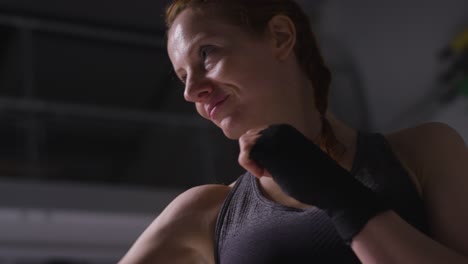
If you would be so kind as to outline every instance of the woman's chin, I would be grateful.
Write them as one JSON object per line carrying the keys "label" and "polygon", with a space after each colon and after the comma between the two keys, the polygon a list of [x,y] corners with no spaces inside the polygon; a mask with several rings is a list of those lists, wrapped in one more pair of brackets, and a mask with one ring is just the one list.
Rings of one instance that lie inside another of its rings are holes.
{"label": "woman's chin", "polygon": [[232,140],[238,140],[245,132],[240,126],[236,125],[228,120],[224,119],[226,120],[222,120],[222,122],[217,126],[221,128],[223,132],[226,137]]}
{"label": "woman's chin", "polygon": [[240,133],[234,130],[230,129],[223,129],[222,127],[222,130],[225,136],[229,139],[234,140],[238,140],[242,134],[243,133]]}

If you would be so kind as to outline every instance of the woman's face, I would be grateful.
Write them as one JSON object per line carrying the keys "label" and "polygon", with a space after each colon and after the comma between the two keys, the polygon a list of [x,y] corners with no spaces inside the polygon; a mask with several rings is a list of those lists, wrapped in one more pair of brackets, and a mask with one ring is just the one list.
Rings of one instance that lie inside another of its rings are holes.
{"label": "woman's face", "polygon": [[239,27],[234,26],[212,16],[206,16],[188,9],[179,14],[168,32],[168,53],[176,73],[185,85],[184,96],[187,101],[194,103],[199,114],[220,127],[228,138],[237,139],[249,129],[283,121],[287,118],[291,103],[287,102],[289,97],[287,81],[282,76],[284,65],[275,55],[275,46],[272,40],[266,36],[253,37]]}

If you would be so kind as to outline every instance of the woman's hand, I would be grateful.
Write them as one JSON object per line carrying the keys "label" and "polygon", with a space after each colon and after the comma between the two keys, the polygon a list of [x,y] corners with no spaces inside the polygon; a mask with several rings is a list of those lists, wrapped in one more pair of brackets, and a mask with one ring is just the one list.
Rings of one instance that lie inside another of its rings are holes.
{"label": "woman's hand", "polygon": [[250,154],[252,148],[255,144],[258,139],[261,135],[260,132],[267,128],[266,126],[261,128],[253,129],[249,130],[239,138],[240,152],[238,159],[239,164],[245,169],[251,173],[257,178],[264,177],[271,177],[270,173],[264,168],[251,159]]}
{"label": "woman's hand", "polygon": [[[249,131],[242,139],[243,152],[240,160],[260,176],[267,169],[274,180],[282,189],[286,193],[300,202],[316,206],[326,212],[332,219],[338,231],[347,242],[360,231],[370,218],[388,209],[387,205],[383,203],[375,193],[352,176],[348,171],[343,168],[317,145],[308,139],[299,131],[291,125],[280,124],[272,125],[261,131],[255,130]],[[249,162],[244,161],[248,152]]]}

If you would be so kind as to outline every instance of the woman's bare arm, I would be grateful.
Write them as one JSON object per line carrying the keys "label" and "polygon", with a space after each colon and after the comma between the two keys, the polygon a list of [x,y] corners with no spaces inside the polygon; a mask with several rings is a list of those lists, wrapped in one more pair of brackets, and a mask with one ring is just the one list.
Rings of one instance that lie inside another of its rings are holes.
{"label": "woman's bare arm", "polygon": [[148,264],[152,263],[191,264],[202,264],[214,263],[213,242],[215,224],[217,215],[223,201],[230,189],[229,187],[221,185],[204,185],[192,188],[183,193],[173,200],[145,231],[141,235],[136,241],[127,253],[118,263],[121,264]]}
{"label": "woman's bare arm", "polygon": [[351,246],[363,263],[468,263],[468,230],[465,226],[468,222],[468,150],[464,141],[452,128],[440,123],[430,123],[407,132],[406,144],[416,152],[412,153],[412,163],[417,162],[416,170],[419,175],[423,198],[425,202],[432,234],[431,238],[423,234],[403,220],[393,211],[384,213],[370,220],[366,226],[354,239]]}

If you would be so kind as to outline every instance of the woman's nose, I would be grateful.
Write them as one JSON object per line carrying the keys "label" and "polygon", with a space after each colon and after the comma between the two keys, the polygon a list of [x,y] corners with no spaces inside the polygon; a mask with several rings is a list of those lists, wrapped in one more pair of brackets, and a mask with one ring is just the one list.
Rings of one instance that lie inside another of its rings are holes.
{"label": "woman's nose", "polygon": [[191,75],[187,77],[186,82],[184,93],[184,97],[186,101],[191,102],[203,102],[203,101],[208,99],[211,93],[213,88],[209,81],[203,77],[199,77]]}

